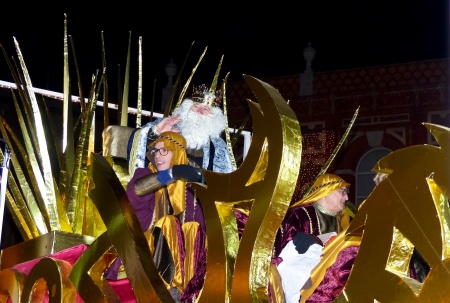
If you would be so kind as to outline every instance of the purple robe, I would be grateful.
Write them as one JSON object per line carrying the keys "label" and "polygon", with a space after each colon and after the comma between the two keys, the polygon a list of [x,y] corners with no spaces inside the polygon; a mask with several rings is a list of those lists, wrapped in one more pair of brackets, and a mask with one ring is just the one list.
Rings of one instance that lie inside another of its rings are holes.
{"label": "purple robe", "polygon": [[[127,185],[127,196],[134,209],[143,231],[147,231],[151,223],[155,206],[155,194],[151,193],[141,196],[137,195],[134,190],[134,185],[136,180],[153,173],[149,168],[137,168],[132,178]],[[205,221],[201,204],[196,202],[193,189],[188,185],[186,185],[186,208],[184,212],[184,219],[180,224],[193,221],[198,222],[203,229],[205,229]]]}
{"label": "purple robe", "polygon": [[[203,286],[206,272],[206,228],[204,215],[201,205],[196,199],[194,191],[187,183],[185,192],[186,201],[185,210],[180,214],[176,216],[177,231],[178,238],[181,242],[184,237],[181,227],[183,223],[192,222],[198,222],[200,226],[195,237],[194,250],[194,270],[195,274],[189,281],[185,289],[180,295],[181,302],[192,302],[199,294]],[[139,197],[134,190],[134,185],[136,180],[154,173],[148,168],[137,168],[132,178],[127,186],[127,196],[129,201],[132,205],[143,231],[147,231],[152,223],[155,206],[155,193],[150,193]],[[118,270],[121,264],[120,260],[118,257],[114,262],[105,272],[105,278],[112,280],[117,279]],[[186,254],[184,247],[184,243],[179,243],[181,262],[184,263],[184,258]],[[163,253],[155,253],[154,258],[156,262],[172,254]]]}

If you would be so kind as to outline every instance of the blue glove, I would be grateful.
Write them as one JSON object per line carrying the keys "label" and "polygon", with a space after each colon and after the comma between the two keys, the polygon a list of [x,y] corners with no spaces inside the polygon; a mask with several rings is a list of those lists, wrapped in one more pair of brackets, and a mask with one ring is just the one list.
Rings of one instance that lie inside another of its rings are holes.
{"label": "blue glove", "polygon": [[166,169],[168,170],[159,171],[157,177],[158,181],[165,186],[169,183],[174,182],[174,180],[171,174],[170,173],[170,169]]}

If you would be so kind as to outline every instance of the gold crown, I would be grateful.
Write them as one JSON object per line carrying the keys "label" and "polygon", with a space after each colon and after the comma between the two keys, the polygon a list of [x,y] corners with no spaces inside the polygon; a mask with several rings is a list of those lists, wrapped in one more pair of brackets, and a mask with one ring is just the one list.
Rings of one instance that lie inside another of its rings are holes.
{"label": "gold crown", "polygon": [[204,84],[196,86],[193,86],[192,96],[192,100],[195,102],[204,103],[210,106],[215,106],[220,107],[220,106],[222,102],[223,95],[222,90],[212,91],[211,91],[209,87]]}

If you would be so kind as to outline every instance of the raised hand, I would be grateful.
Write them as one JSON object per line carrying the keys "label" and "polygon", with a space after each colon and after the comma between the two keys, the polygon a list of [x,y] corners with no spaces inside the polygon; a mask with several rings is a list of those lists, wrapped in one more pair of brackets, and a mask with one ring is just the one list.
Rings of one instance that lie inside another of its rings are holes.
{"label": "raised hand", "polygon": [[167,131],[179,132],[181,131],[177,128],[173,128],[173,126],[181,122],[183,120],[178,116],[180,115],[175,115],[167,117],[166,117],[161,120],[156,126],[157,132],[160,134]]}

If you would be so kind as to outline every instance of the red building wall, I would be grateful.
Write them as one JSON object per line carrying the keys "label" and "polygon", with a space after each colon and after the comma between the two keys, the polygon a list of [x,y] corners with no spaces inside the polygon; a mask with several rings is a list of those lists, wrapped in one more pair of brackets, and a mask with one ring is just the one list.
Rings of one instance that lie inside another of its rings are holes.
{"label": "red building wall", "polygon": [[[338,173],[353,184],[357,175],[356,169],[361,157],[372,148],[382,147],[394,150],[417,144],[435,144],[433,139],[422,123],[429,122],[450,127],[449,72],[449,59],[426,61],[384,66],[317,73],[313,74],[313,94],[309,96],[300,96],[300,75],[294,75],[268,79],[260,79],[277,88],[296,114],[301,125],[303,138],[303,151],[300,181],[294,199],[304,190],[318,168],[330,155],[337,143],[342,137],[355,112],[359,107],[359,113],[345,142],[334,160],[330,171]],[[258,101],[244,81],[227,83],[227,106],[230,126],[238,127],[249,113],[246,100]],[[251,131],[252,124],[250,119],[245,129]],[[316,139],[325,140],[320,144]]]}

